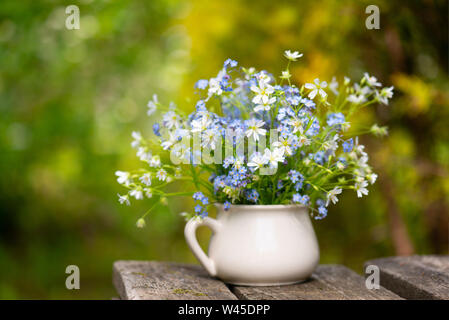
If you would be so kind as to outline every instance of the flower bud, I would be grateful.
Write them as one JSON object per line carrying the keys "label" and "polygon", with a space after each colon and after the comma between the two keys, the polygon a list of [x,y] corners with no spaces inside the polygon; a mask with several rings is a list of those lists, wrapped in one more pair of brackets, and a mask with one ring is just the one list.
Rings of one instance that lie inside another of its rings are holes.
{"label": "flower bud", "polygon": [[142,228],[146,226],[145,220],[142,218],[141,218],[137,220],[136,225],[138,228]]}

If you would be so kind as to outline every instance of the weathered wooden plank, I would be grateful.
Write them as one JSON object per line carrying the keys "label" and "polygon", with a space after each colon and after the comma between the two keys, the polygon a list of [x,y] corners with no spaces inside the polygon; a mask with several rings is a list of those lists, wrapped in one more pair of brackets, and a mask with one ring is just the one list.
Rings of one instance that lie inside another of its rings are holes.
{"label": "weathered wooden plank", "polygon": [[231,300],[237,299],[231,292],[223,282],[209,277],[205,270],[199,266],[174,263],[147,261],[116,261],[113,266],[113,281],[121,299],[138,300],[176,300],[180,299],[195,300],[212,300],[216,299]]}
{"label": "weathered wooden plank", "polygon": [[437,256],[428,256],[393,257],[377,259],[366,262],[366,265],[378,265],[380,272],[380,284],[386,288],[407,299],[442,299],[449,300],[449,255]]}
{"label": "weathered wooden plank", "polygon": [[343,266],[337,265],[320,265],[313,274],[310,279],[305,282],[297,284],[284,286],[262,287],[253,287],[235,286],[231,287],[232,292],[240,299],[257,300],[359,300],[379,300],[401,299],[399,296],[383,288],[368,290],[365,285],[365,279],[349,269]]}

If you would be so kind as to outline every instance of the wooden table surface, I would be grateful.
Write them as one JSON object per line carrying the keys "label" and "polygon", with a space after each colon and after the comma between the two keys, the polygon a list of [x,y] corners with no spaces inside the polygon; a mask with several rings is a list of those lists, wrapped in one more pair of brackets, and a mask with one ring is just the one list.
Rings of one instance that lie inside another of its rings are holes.
{"label": "wooden table surface", "polygon": [[176,300],[180,299],[193,300],[340,300],[373,300],[420,299],[449,299],[449,256],[415,256],[411,257],[401,257],[385,258],[369,261],[365,265],[374,265],[378,267],[380,272],[380,289],[366,289],[365,278],[344,266],[338,265],[320,265],[308,281],[296,285],[264,287],[252,287],[228,285],[215,278],[210,277],[201,266],[168,262],[146,261],[116,261],[113,266],[113,281],[121,299],[142,300]]}
{"label": "wooden table surface", "polygon": [[384,287],[406,299],[427,299],[449,300],[449,256],[430,256],[393,257],[377,259],[366,262],[364,266],[371,265],[378,265],[380,272],[380,284]]}

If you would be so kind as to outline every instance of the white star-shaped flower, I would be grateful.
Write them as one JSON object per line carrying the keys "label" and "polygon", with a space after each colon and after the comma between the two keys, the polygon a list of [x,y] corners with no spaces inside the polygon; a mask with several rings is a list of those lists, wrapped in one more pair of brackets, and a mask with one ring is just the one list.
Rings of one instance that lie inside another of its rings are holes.
{"label": "white star-shaped flower", "polygon": [[271,109],[271,105],[276,102],[276,97],[271,97],[263,103],[262,104],[258,104],[254,109],[255,112],[264,111],[269,111]]}
{"label": "white star-shaped flower", "polygon": [[263,167],[266,163],[266,161],[264,157],[258,152],[257,152],[253,154],[250,161],[247,165],[249,166],[247,167],[253,168],[254,171]]}
{"label": "white star-shaped flower", "polygon": [[157,172],[156,177],[161,181],[165,181],[167,177],[167,172],[163,169],[159,169]]}
{"label": "white star-shaped flower", "polygon": [[372,87],[376,86],[380,87],[382,84],[379,82],[378,82],[376,77],[372,76],[365,72],[364,74],[364,78],[368,84],[368,85]]}
{"label": "white star-shaped flower", "polygon": [[368,185],[367,181],[364,180],[355,184],[355,189],[357,193],[357,197],[362,197],[364,195],[368,195],[368,189],[366,189],[366,185],[367,187]]}
{"label": "white star-shaped flower", "polygon": [[327,96],[327,93],[322,89],[327,87],[327,83],[326,81],[320,82],[320,81],[317,77],[314,81],[314,84],[310,83],[306,83],[305,86],[305,88],[312,90],[309,94],[308,97],[310,99],[314,99],[317,94],[319,94],[324,100]]}
{"label": "white star-shaped flower", "polygon": [[394,87],[392,86],[390,87],[382,88],[381,92],[376,91],[376,96],[380,103],[381,102],[383,104],[388,105],[388,99],[391,99],[393,96],[393,91]]}
{"label": "white star-shaped flower", "polygon": [[211,78],[209,81],[209,84],[208,95],[211,96],[215,94],[217,95],[221,95],[223,92],[222,88],[221,87],[220,82],[219,80],[215,78]]}
{"label": "white star-shaped flower", "polygon": [[177,127],[176,128],[180,126],[180,117],[173,111],[169,111],[163,115],[163,122],[166,127],[170,129],[172,129],[173,127]]}
{"label": "white star-shaped flower", "polygon": [[265,124],[264,121],[256,119],[255,120],[254,118],[247,121],[247,126],[248,128],[245,133],[248,138],[252,136],[255,141],[259,141],[259,136],[265,136],[266,132],[266,130],[262,128]]}
{"label": "white star-shaped flower", "polygon": [[283,162],[285,158],[284,157],[283,155],[284,151],[280,148],[275,148],[272,152],[270,149],[266,148],[264,152],[264,160],[267,164],[268,162],[272,168],[277,168],[278,164],[278,162]]}
{"label": "white star-shaped flower", "polygon": [[158,98],[156,94],[153,95],[153,100],[150,100],[147,105],[148,108],[147,115],[150,116],[156,111],[158,102]]}
{"label": "white star-shaped flower", "polygon": [[146,173],[142,175],[139,179],[144,185],[149,186],[151,185],[151,177],[149,173]]}
{"label": "white star-shaped flower", "polygon": [[121,204],[125,204],[129,206],[130,205],[129,196],[127,195],[123,195],[123,196],[119,194],[117,194],[119,198],[119,203]]}
{"label": "white star-shaped flower", "polygon": [[257,94],[255,96],[252,100],[252,102],[256,104],[261,104],[268,103],[270,99],[270,95],[274,92],[274,88],[270,85],[264,81],[260,81],[258,86],[252,86],[250,90]]}
{"label": "white star-shaped flower", "polygon": [[327,194],[327,198],[326,207],[331,202],[334,204],[336,204],[338,201],[337,195],[342,193],[342,189],[338,187],[335,187],[335,188],[328,192]]}
{"label": "white star-shaped flower", "polygon": [[123,184],[128,185],[130,182],[130,174],[129,172],[121,171],[116,171],[115,174],[118,178],[117,177],[117,181],[119,184]]}
{"label": "white star-shaped flower", "polygon": [[136,200],[142,200],[144,198],[142,190],[139,186],[138,188],[131,190],[129,194],[131,194],[129,195],[135,197]]}
{"label": "white star-shaped flower", "polygon": [[299,58],[303,56],[303,54],[298,52],[298,51],[291,52],[290,50],[286,50],[284,53],[284,55],[287,59],[291,61],[295,61]]}

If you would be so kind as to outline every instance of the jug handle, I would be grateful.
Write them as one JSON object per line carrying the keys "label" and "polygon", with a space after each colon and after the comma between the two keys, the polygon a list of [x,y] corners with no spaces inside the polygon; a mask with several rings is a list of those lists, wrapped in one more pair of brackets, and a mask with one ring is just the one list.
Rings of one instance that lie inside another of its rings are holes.
{"label": "jug handle", "polygon": [[203,220],[195,217],[188,221],[185,227],[184,232],[187,244],[192,252],[206,270],[212,277],[217,275],[214,261],[206,255],[206,254],[202,249],[199,244],[196,237],[196,229],[201,226],[208,226],[215,234],[219,231],[221,224],[216,220],[206,216]]}

